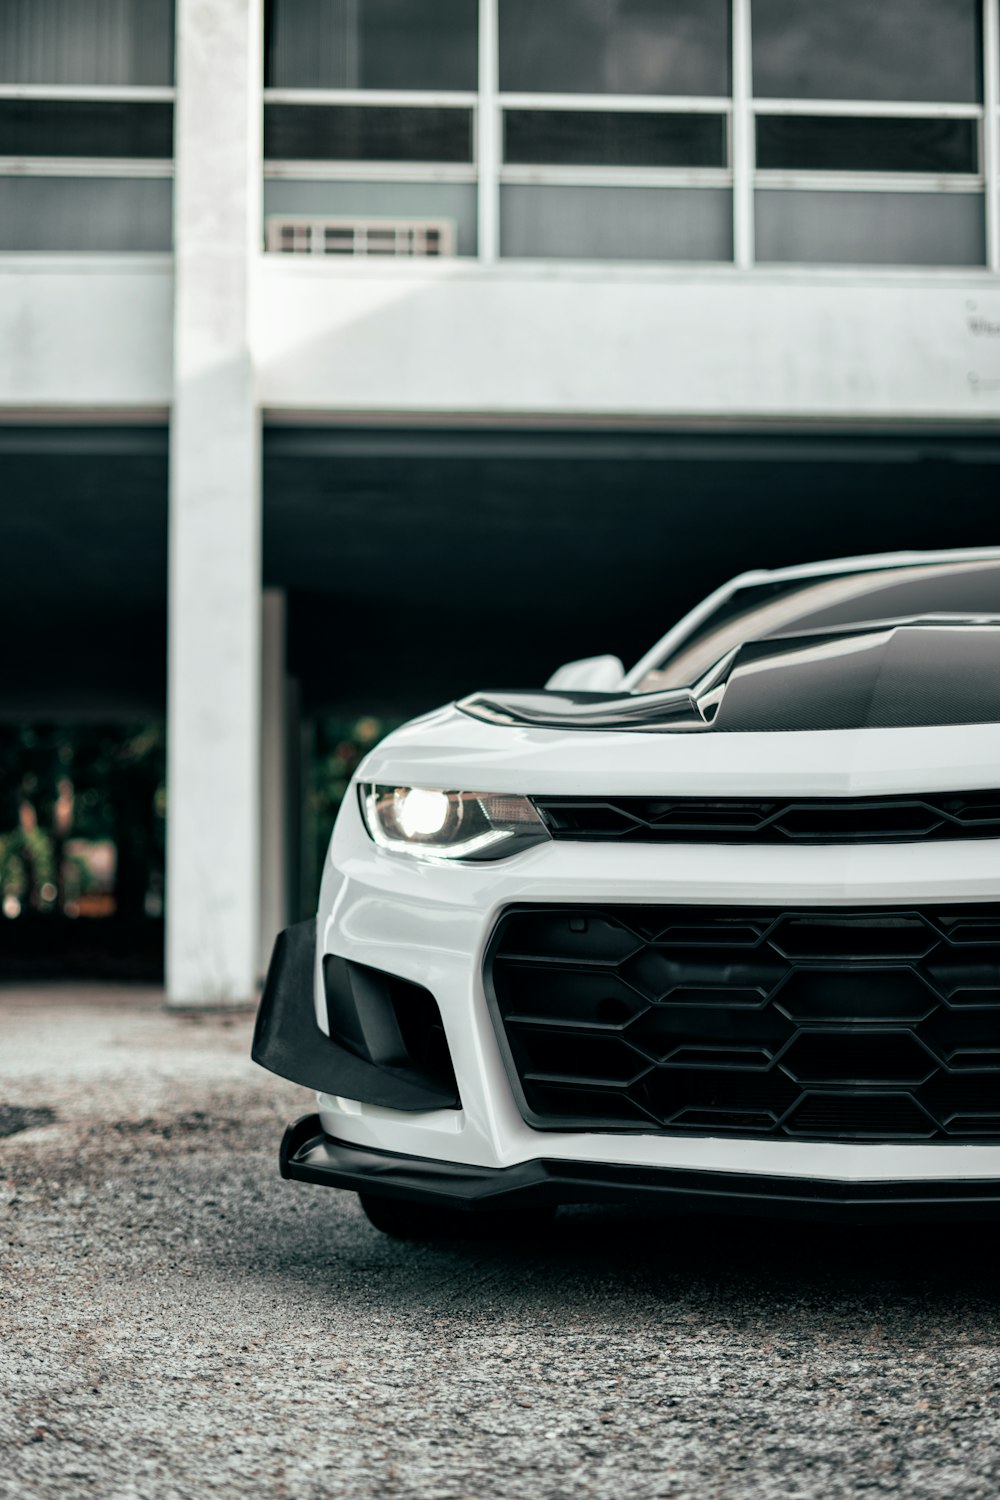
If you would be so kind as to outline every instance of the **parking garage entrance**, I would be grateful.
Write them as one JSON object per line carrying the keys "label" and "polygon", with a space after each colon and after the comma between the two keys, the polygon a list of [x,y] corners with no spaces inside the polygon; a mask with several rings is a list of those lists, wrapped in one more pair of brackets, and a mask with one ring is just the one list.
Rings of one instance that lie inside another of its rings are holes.
{"label": "parking garage entrance", "polygon": [[[370,743],[402,719],[478,687],[539,686],[562,660],[609,651],[630,663],[696,599],[739,570],[875,551],[995,544],[1000,440],[971,433],[688,433],[570,428],[328,426],[267,426],[263,446],[263,584],[284,599],[283,690],[265,701],[283,720],[286,891],[290,916],[310,909],[323,845],[351,770]],[[165,427],[34,427],[0,428],[4,504],[0,511],[0,638],[4,644],[0,715],[0,972],[53,962],[72,949],[77,973],[106,972],[107,962],[154,977],[160,970],[166,794],[164,739],[166,663],[167,437]],[[70,937],[54,943],[56,913]]]}

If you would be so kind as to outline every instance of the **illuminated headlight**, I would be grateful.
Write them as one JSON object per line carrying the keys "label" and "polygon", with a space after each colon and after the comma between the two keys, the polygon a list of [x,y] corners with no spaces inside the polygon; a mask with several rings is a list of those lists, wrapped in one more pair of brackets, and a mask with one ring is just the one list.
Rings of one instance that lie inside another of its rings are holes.
{"label": "illuminated headlight", "polygon": [[359,788],[361,808],[365,824],[374,842],[389,850],[423,858],[489,860],[503,858],[550,837],[532,802],[525,796],[447,791],[428,788],[362,784]]}

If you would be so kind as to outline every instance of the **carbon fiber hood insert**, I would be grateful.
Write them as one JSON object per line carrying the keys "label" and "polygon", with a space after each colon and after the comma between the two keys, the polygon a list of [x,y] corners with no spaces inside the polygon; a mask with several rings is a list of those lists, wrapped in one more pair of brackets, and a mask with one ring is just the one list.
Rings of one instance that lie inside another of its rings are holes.
{"label": "carbon fiber hood insert", "polygon": [[493,724],[554,729],[665,732],[772,732],[908,728],[1000,722],[1000,617],[939,618],[876,623],[841,631],[772,638],[743,644],[693,687],[646,694],[569,692],[484,692],[471,695],[456,705],[466,714]]}

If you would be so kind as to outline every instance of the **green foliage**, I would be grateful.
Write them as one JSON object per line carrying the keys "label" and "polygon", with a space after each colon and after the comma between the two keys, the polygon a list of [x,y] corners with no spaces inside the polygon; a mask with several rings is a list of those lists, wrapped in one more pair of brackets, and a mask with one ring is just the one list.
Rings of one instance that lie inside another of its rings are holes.
{"label": "green foliage", "polygon": [[111,840],[117,848],[119,904],[134,913],[141,905],[150,871],[162,870],[164,859],[164,792],[165,750],[163,728],[158,722],[130,726],[82,725],[0,725],[0,897],[12,896],[37,908],[52,907],[51,888],[61,894],[65,873],[77,891],[86,889],[88,877],[79,860],[66,861],[62,852],[65,839]]}
{"label": "green foliage", "polygon": [[[164,729],[158,722],[123,726],[81,724],[0,726],[0,898],[15,897],[23,909],[59,910],[64,900],[87,894],[94,884],[87,862],[66,849],[67,840],[111,841],[118,855],[115,895],[119,915],[141,917],[147,893],[163,891],[166,802]],[[361,758],[401,719],[328,715],[313,721],[309,748],[303,759],[302,818],[304,853],[301,888],[305,911],[314,910],[319,874],[339,807]],[[42,898],[42,887],[56,887],[56,899]]]}
{"label": "green foliage", "polygon": [[359,763],[377,742],[403,721],[399,718],[387,719],[368,716],[350,719],[334,716],[326,716],[316,720],[313,747],[311,781],[306,800],[307,837],[311,845],[314,870],[307,873],[303,897],[307,909],[315,910],[316,885],[338,810]]}
{"label": "green foliage", "polygon": [[0,837],[0,899],[6,896],[12,896],[21,902],[28,890],[28,872],[23,855],[19,833],[17,831]]}

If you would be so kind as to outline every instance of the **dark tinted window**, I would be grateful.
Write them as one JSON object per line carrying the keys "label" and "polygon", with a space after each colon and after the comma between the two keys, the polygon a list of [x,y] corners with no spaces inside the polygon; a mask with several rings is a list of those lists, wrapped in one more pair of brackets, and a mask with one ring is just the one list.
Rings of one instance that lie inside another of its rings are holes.
{"label": "dark tinted window", "polygon": [[758,97],[976,102],[981,99],[980,0],[752,0],[753,86]]}
{"label": "dark tinted window", "polygon": [[[743,641],[881,620],[941,614],[1000,614],[1000,561],[918,565],[771,583],[740,589],[722,604],[660,667],[655,686],[685,685],[698,679],[710,666]],[[647,682],[642,691],[655,685]]]}
{"label": "dark tinted window", "polygon": [[910,119],[809,116],[757,116],[757,164],[761,169],[867,171],[968,174],[977,172],[977,123],[967,119]]}
{"label": "dark tinted window", "polygon": [[273,0],[269,7],[265,47],[265,80],[270,87],[422,89],[429,90],[475,90],[477,86],[478,0],[343,0]]}
{"label": "dark tinted window", "polygon": [[147,158],[166,159],[173,157],[172,105],[156,103],[90,101],[0,100],[0,156],[87,157]]}
{"label": "dark tinted window", "polygon": [[472,114],[467,109],[285,105],[271,104],[264,109],[264,154],[267,159],[318,160],[469,162],[472,158]]}
{"label": "dark tinted window", "polygon": [[499,51],[501,88],[505,91],[721,95],[729,93],[729,0],[499,0]]}
{"label": "dark tinted window", "polygon": [[170,85],[174,80],[174,0],[65,0],[0,0],[0,83],[78,85]]}
{"label": "dark tinted window", "polygon": [[704,114],[590,112],[586,111],[508,110],[504,117],[505,160],[509,163],[567,165],[634,166],[724,166],[726,157],[724,117]]}

